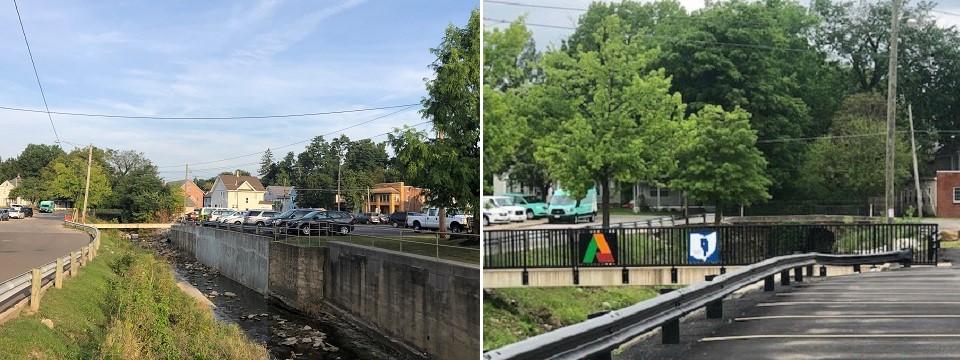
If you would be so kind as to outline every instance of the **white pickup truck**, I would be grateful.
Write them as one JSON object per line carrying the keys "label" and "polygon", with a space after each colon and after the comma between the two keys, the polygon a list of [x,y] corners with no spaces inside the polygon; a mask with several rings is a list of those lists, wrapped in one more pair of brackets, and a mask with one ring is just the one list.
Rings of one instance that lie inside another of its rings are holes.
{"label": "white pickup truck", "polygon": [[[435,208],[430,208],[418,215],[412,215],[407,217],[407,226],[412,228],[417,231],[424,229],[439,229],[439,209]],[[454,232],[462,232],[468,229],[471,223],[471,216],[463,214],[457,209],[447,209],[445,223],[449,231]]]}

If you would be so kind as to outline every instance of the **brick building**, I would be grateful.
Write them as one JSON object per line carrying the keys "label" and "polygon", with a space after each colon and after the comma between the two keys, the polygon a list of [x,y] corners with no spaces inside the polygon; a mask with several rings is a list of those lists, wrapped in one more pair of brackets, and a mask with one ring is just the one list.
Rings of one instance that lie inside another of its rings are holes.
{"label": "brick building", "polygon": [[378,213],[389,214],[399,211],[420,211],[424,203],[423,189],[412,186],[405,185],[404,182],[396,182],[392,183],[379,183],[369,190],[370,195],[366,202],[365,211]]}
{"label": "brick building", "polygon": [[937,171],[936,176],[936,206],[937,210],[936,214],[938,217],[953,218],[960,218],[960,170],[951,170],[947,171]]}

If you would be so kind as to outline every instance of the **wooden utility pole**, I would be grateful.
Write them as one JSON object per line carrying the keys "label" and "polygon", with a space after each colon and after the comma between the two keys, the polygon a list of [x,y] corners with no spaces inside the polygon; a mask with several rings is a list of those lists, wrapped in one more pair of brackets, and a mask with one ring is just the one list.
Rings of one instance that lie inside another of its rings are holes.
{"label": "wooden utility pole", "polygon": [[84,198],[82,211],[81,218],[81,223],[86,223],[86,215],[88,203],[89,188],[90,182],[91,171],[92,159],[92,143],[88,147],[88,166],[86,175],[85,188]]}
{"label": "wooden utility pole", "polygon": [[899,0],[892,0],[892,10],[889,52],[888,84],[887,105],[887,131],[886,146],[885,169],[885,204],[888,223],[892,223],[894,216],[894,205],[895,201],[894,194],[895,131],[896,103],[897,79],[897,61],[899,37]]}
{"label": "wooden utility pole", "polygon": [[917,152],[916,148],[914,126],[912,112],[912,105],[908,105],[908,114],[910,129],[910,134],[913,164],[913,168],[917,205],[917,213],[919,217],[923,217],[922,198],[918,168]]}

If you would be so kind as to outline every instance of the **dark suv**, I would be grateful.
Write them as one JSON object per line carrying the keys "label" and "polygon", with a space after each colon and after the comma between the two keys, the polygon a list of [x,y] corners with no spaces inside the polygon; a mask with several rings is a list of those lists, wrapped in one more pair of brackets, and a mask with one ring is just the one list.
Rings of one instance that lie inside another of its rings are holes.
{"label": "dark suv", "polygon": [[291,221],[288,226],[288,233],[294,233],[304,235],[316,235],[337,234],[346,235],[353,231],[357,221],[351,214],[341,211],[316,211],[310,213],[295,221]]}
{"label": "dark suv", "polygon": [[408,216],[420,214],[416,212],[395,212],[389,216],[388,220],[392,227],[406,227],[406,221]]}
{"label": "dark suv", "polygon": [[316,209],[305,208],[307,209],[294,209],[286,211],[269,219],[269,223],[268,224],[281,229],[285,229],[291,221],[295,221],[308,214],[317,211]]}

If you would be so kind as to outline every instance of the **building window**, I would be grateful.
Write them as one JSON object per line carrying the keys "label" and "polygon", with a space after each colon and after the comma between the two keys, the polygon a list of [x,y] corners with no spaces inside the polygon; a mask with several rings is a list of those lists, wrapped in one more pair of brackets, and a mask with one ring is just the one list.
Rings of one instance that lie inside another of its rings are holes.
{"label": "building window", "polygon": [[[660,191],[660,197],[668,197],[669,195],[669,190],[667,189],[661,188]],[[657,190],[656,188],[649,190],[650,195],[648,196],[656,198],[657,196]]]}
{"label": "building window", "polygon": [[954,187],[953,190],[953,202],[956,203],[960,203],[960,187]]}

